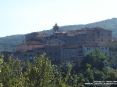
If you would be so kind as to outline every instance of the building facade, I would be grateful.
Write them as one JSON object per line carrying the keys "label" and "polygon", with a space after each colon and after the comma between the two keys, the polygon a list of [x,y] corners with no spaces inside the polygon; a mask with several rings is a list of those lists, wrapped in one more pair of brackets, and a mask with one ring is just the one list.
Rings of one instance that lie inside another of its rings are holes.
{"label": "building facade", "polygon": [[[25,44],[22,45],[17,48],[17,51],[23,51],[32,52],[33,57],[35,54],[33,53],[39,53],[37,54],[45,53],[50,57],[55,59],[56,60],[61,58],[62,59],[77,59],[82,57],[88,54],[98,48],[99,50],[108,55],[109,55],[109,49],[107,45],[109,43],[112,41],[112,31],[106,30],[102,28],[87,28],[79,30],[70,31],[66,32],[61,32],[56,24],[53,28],[53,34],[48,36],[44,33],[33,33],[26,35],[26,40]],[[31,53],[30,54],[31,56]]]}

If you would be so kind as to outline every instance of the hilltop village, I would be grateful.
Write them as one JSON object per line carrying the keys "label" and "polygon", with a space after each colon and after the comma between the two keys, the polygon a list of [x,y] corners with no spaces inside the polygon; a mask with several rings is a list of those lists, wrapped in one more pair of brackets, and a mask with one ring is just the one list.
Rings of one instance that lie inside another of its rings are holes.
{"label": "hilltop village", "polygon": [[[55,60],[56,62],[59,59],[68,59],[66,60],[73,59],[80,59],[94,50],[98,48],[98,49],[104,53],[109,56],[109,47],[106,45],[112,41],[112,31],[97,27],[98,28],[86,28],[79,30],[75,30],[66,32],[62,32],[57,24],[56,23],[54,27],[53,25],[53,34],[49,36],[43,33],[38,32],[34,33],[31,33],[25,36],[26,41],[25,42],[25,43],[17,47],[17,53],[14,55],[17,56],[20,58],[25,57],[32,58],[36,55],[42,54],[45,53],[51,58]],[[21,53],[26,52],[28,53],[23,54]]]}

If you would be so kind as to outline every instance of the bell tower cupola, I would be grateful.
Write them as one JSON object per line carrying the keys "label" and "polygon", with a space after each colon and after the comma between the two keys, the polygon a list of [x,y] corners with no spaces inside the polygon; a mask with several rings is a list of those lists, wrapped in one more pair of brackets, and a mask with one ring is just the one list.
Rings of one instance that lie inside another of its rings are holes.
{"label": "bell tower cupola", "polygon": [[53,27],[53,33],[55,33],[59,32],[59,25],[58,27],[57,22]]}

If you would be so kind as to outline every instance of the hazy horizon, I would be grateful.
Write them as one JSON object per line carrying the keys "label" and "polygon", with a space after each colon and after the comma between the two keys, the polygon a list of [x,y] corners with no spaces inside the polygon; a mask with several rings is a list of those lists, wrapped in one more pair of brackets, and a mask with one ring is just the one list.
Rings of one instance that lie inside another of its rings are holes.
{"label": "hazy horizon", "polygon": [[84,24],[91,23],[107,19],[116,18],[117,18],[117,13],[115,10],[115,8],[117,8],[116,2],[117,2],[116,0],[86,0],[47,0],[49,1],[45,0],[2,0],[4,1],[0,1],[0,13],[1,11],[0,18],[0,28],[1,32],[0,37],[19,34],[24,34],[32,32],[46,30],[51,29],[54,24],[57,23],[58,23],[59,26],[67,25]]}

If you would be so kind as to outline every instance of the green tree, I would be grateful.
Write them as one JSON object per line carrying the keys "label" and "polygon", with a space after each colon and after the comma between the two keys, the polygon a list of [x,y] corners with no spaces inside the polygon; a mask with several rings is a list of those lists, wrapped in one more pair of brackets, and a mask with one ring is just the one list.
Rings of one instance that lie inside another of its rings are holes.
{"label": "green tree", "polygon": [[11,58],[7,61],[9,62],[4,62],[2,67],[1,70],[1,81],[4,87],[24,87],[23,84],[23,82],[21,76],[21,62],[18,60],[16,60]]}
{"label": "green tree", "polygon": [[86,64],[86,69],[87,67],[86,72],[86,74],[85,72],[87,79],[90,81],[88,82],[93,82],[94,80],[94,73],[91,65],[90,64]]}
{"label": "green tree", "polygon": [[42,55],[36,58],[35,59],[33,65],[29,64],[29,67],[27,68],[29,68],[27,72],[27,79],[28,87],[52,87],[52,85],[51,85],[54,79],[54,71],[53,66],[49,60],[46,56],[47,55]]}
{"label": "green tree", "polygon": [[108,65],[108,59],[106,55],[107,54],[105,54],[98,49],[95,50],[87,55],[85,59],[84,58],[85,64],[87,64],[85,63],[91,64],[93,68],[95,67],[97,69],[104,69],[102,68],[106,66],[104,65]]}
{"label": "green tree", "polygon": [[3,62],[3,58],[4,57],[0,56],[0,87],[4,87],[3,86],[1,78],[2,77],[1,74],[1,70]]}
{"label": "green tree", "polygon": [[117,79],[117,69],[113,69],[112,67],[105,67],[104,69],[103,67],[103,72],[106,76],[105,79],[108,80],[116,81]]}

